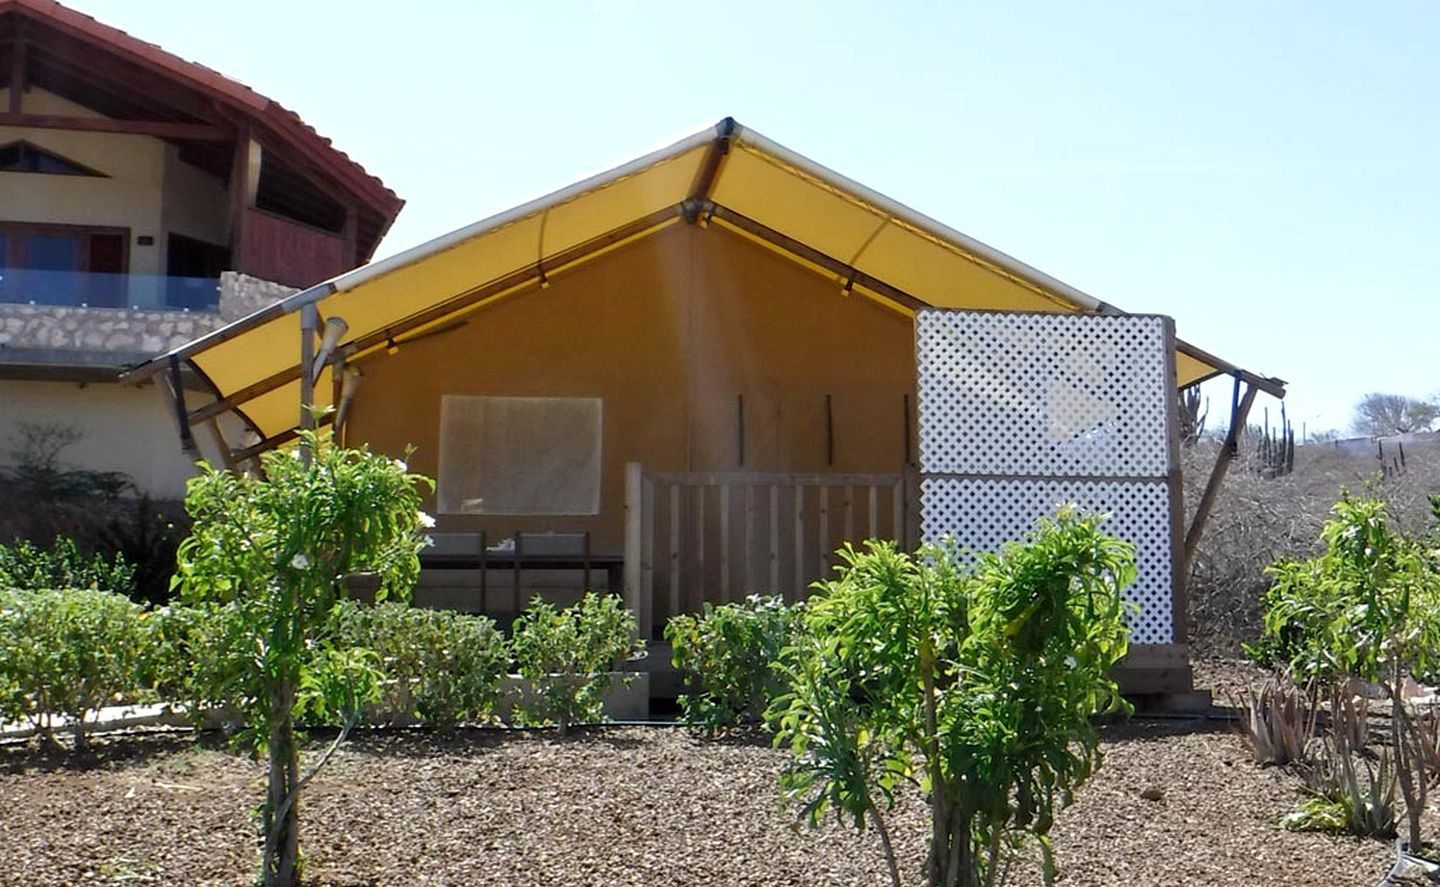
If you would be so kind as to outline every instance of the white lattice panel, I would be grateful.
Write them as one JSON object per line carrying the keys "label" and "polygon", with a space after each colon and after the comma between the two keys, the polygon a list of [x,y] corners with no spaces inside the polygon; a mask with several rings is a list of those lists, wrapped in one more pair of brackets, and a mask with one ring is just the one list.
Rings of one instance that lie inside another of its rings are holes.
{"label": "white lattice panel", "polygon": [[1126,591],[1126,597],[1138,606],[1138,613],[1131,617],[1132,643],[1163,644],[1174,642],[1172,600],[1172,542],[1169,526],[1169,499],[1167,485],[1157,482],[962,479],[929,477],[921,481],[922,536],[928,542],[938,542],[942,536],[952,535],[965,549],[995,551],[1006,541],[1020,539],[1043,516],[1052,514],[1064,502],[1075,502],[1082,512],[1109,514],[1104,530],[1136,546],[1137,578]]}
{"label": "white lattice panel", "polygon": [[1165,321],[1159,317],[971,312],[927,310],[916,314],[920,462],[922,472],[937,474],[1054,476],[1155,477],[1166,475],[1170,465],[1165,413],[1174,394],[1168,390]]}

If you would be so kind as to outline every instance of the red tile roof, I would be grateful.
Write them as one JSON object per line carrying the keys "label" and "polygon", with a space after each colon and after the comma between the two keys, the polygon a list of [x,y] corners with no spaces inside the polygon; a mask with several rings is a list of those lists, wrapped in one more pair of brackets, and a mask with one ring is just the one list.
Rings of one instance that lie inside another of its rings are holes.
{"label": "red tile roof", "polygon": [[14,13],[36,20],[81,39],[97,44],[126,59],[165,73],[182,82],[241,112],[249,119],[272,131],[370,203],[373,208],[392,220],[404,203],[391,189],[308,125],[294,112],[243,84],[201,64],[181,58],[163,49],[52,0],[0,0],[0,15]]}

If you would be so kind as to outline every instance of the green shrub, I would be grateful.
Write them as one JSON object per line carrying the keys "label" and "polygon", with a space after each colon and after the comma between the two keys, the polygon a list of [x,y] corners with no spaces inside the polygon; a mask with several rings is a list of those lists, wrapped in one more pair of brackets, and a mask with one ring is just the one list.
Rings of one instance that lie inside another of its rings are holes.
{"label": "green shrub", "polygon": [[684,722],[712,734],[722,729],[762,718],[770,702],[786,690],[785,679],[771,667],[790,643],[800,620],[801,606],[788,607],[780,597],[751,595],[744,602],[713,607],[707,602],[701,614],[683,614],[673,617],[665,627],[665,637],[672,645],[672,664],[684,674],[685,687],[693,692],[678,696]]}
{"label": "green shrub", "polygon": [[49,738],[55,715],[70,717],[78,747],[86,746],[85,723],[100,707],[142,695],[142,671],[154,646],[154,632],[143,609],[123,596],[108,591],[82,590],[13,590],[0,593],[0,706],[10,720],[27,720]]}
{"label": "green shrub", "polygon": [[338,605],[336,645],[373,650],[380,658],[380,667],[386,683],[378,714],[381,720],[402,722],[415,716],[439,728],[488,721],[499,702],[500,679],[508,663],[505,639],[488,617],[441,610],[424,609],[397,602],[384,602],[373,605],[347,600]]}
{"label": "green shrub", "polygon": [[1427,544],[1398,530],[1386,502],[1372,497],[1354,498],[1345,495],[1335,505],[1320,537],[1325,549],[1315,557],[1303,560],[1281,559],[1268,568],[1274,582],[1265,599],[1264,633],[1254,650],[1287,664],[1299,678],[1343,686],[1350,678],[1380,684],[1391,704],[1391,748],[1395,755],[1394,768],[1383,768],[1374,775],[1396,778],[1407,807],[1407,846],[1414,852],[1422,843],[1420,813],[1437,775],[1435,764],[1424,752],[1418,714],[1402,693],[1407,678],[1440,672],[1440,568]]}
{"label": "green shrub", "polygon": [[823,584],[805,606],[804,627],[781,660],[791,688],[770,709],[777,745],[788,745],[794,757],[780,779],[784,795],[799,806],[801,819],[812,826],[829,811],[860,829],[872,824],[879,833],[894,885],[902,881],[884,815],[901,780],[921,780],[929,803],[932,833],[926,870],[928,884],[997,884],[1015,849],[1028,842],[1040,845],[1048,884],[1055,873],[1048,835],[1054,817],[1101,762],[1093,715],[1126,708],[1109,671],[1128,649],[1121,589],[1135,576],[1133,547],[1101,532],[1099,517],[1081,517],[1069,506],[1026,538],[967,565],[951,548],[927,547],[913,557],[889,543],[870,541],[863,550],[843,549],[840,577]]}
{"label": "green shrub", "polygon": [[238,713],[248,696],[258,691],[246,683],[250,668],[240,624],[232,608],[219,604],[198,602],[192,605],[173,604],[153,610],[151,618],[156,642],[146,669],[148,682],[162,701],[181,705],[186,715],[198,729],[205,723],[209,714],[226,708]]}
{"label": "green shrub", "polygon": [[603,719],[603,696],[612,683],[611,673],[625,660],[643,656],[644,642],[636,639],[636,619],[616,597],[589,593],[576,605],[560,610],[536,597],[512,628],[512,655],[519,674],[531,682],[531,691],[522,694],[514,716],[519,723],[530,725],[556,725],[563,736],[572,724],[597,722]]}
{"label": "green shrub", "polygon": [[107,557],[104,553],[83,554],[74,541],[66,537],[58,537],[50,549],[41,548],[25,540],[18,540],[10,546],[0,545],[0,588],[34,589],[86,589],[108,591],[130,596],[135,589],[135,569],[117,554]]}

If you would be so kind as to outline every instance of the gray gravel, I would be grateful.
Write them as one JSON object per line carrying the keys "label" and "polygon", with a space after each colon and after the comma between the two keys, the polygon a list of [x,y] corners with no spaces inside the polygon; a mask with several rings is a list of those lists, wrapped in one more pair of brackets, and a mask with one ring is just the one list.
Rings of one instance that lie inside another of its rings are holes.
{"label": "gray gravel", "polygon": [[[637,884],[886,884],[876,838],[832,826],[813,832],[798,830],[776,804],[775,777],[785,757],[760,741],[707,742],[666,727],[591,730],[564,741],[533,733],[468,732],[449,738],[417,733],[374,734],[354,740],[313,784],[302,811],[302,845],[312,878],[320,884]],[[1298,798],[1293,776],[1251,765],[1237,737],[1212,721],[1137,722],[1106,728],[1107,762],[1074,806],[1061,815],[1054,834],[1065,884],[1374,885],[1389,865],[1390,849],[1378,842],[1286,833],[1271,823]],[[246,884],[257,853],[248,809],[259,799],[263,770],[247,759],[176,736],[98,739],[93,757],[47,756],[30,747],[0,747],[0,884]],[[920,869],[925,833],[920,799],[911,796],[893,814],[893,827],[909,873]],[[1012,883],[1039,883],[1034,866],[1020,869]]]}

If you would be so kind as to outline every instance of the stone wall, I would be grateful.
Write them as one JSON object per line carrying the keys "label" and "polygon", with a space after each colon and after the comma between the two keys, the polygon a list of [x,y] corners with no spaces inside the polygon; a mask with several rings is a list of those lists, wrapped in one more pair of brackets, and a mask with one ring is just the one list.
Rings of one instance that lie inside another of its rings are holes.
{"label": "stone wall", "polygon": [[157,355],[230,323],[294,292],[293,288],[228,271],[220,279],[219,313],[90,308],[10,304],[0,304],[0,363],[6,349],[31,354],[43,352],[56,363],[65,363],[67,353],[81,352],[88,358],[82,362],[93,365],[96,356],[111,353],[131,359],[136,355]]}

